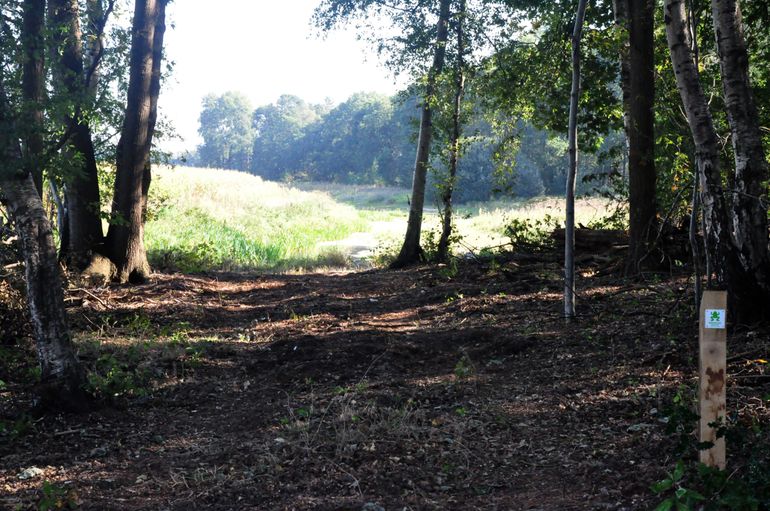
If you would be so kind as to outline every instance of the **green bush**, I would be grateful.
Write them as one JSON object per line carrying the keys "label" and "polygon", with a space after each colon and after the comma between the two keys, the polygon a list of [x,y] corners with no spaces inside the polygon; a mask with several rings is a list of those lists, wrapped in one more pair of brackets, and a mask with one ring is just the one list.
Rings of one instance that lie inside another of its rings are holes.
{"label": "green bush", "polygon": [[[717,511],[721,510],[740,511],[770,510],[770,425],[761,422],[756,418],[743,418],[731,417],[718,430],[718,437],[724,437],[729,447],[732,460],[739,460],[728,470],[711,467],[683,457],[678,460],[672,472],[651,487],[652,491],[663,498],[655,511],[666,511],[675,509],[679,511]],[[666,412],[668,419],[668,433],[676,437],[675,453],[678,457],[688,453],[695,453],[699,449],[709,449],[712,444],[698,444],[693,433],[700,418],[691,410],[694,403],[694,391],[682,386]]]}

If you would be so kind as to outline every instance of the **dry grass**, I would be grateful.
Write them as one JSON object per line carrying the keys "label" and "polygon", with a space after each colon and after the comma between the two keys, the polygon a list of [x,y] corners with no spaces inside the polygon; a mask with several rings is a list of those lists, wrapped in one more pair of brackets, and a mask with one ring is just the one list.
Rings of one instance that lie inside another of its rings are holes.
{"label": "dry grass", "polygon": [[[176,267],[184,271],[270,269],[301,271],[366,264],[367,259],[395,251],[400,245],[406,226],[409,190],[399,188],[321,183],[302,183],[294,185],[270,182],[246,173],[211,169],[181,168],[161,168],[156,173],[153,196],[157,214],[147,225],[147,243],[155,265]],[[544,228],[551,228],[564,223],[564,200],[557,198],[539,198],[523,201],[507,200],[461,205],[457,209],[455,219],[456,231],[461,241],[454,249],[458,253],[503,245],[509,242],[504,229],[514,221],[527,220]],[[577,202],[577,222],[586,225],[602,221],[617,208],[602,198],[585,198]],[[427,246],[439,238],[440,218],[435,208],[427,208],[423,230]]]}

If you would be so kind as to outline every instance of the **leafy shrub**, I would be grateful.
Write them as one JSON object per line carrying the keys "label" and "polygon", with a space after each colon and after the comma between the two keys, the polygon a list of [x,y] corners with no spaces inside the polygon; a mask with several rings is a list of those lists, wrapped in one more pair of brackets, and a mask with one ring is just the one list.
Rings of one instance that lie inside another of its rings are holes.
{"label": "leafy shrub", "polygon": [[[720,510],[741,511],[756,511],[770,509],[770,425],[761,423],[757,418],[745,418],[731,417],[718,431],[718,436],[726,439],[733,459],[740,460],[727,471],[682,458],[678,460],[673,471],[650,488],[654,493],[664,498],[655,511],[681,510],[686,511],[693,510],[716,511]],[[692,433],[696,428],[699,418],[692,410],[694,392],[682,386],[667,411],[669,434],[675,435],[677,442],[674,450],[678,456],[712,446],[698,444]]]}
{"label": "leafy shrub", "polygon": [[514,251],[525,251],[542,250],[550,247],[554,244],[550,234],[558,225],[558,221],[550,215],[546,215],[543,219],[532,220],[524,218],[516,218],[509,222],[505,229],[505,235],[509,238]]}
{"label": "leafy shrub", "polygon": [[97,397],[108,400],[126,396],[143,396],[147,394],[146,383],[149,376],[140,371],[129,369],[127,365],[119,362],[112,354],[105,354],[98,358],[87,378],[87,390]]}
{"label": "leafy shrub", "polygon": [[79,500],[77,494],[74,489],[69,490],[48,481],[45,481],[41,490],[42,495],[37,507],[41,511],[62,510],[67,509],[74,510],[79,508]]}

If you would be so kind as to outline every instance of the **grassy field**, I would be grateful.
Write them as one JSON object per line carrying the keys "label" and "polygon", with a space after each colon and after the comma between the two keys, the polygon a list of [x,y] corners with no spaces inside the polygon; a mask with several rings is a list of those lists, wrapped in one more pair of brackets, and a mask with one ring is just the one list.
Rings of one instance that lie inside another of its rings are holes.
{"label": "grassy field", "polygon": [[[235,171],[179,167],[158,169],[155,174],[150,202],[150,216],[146,228],[146,240],[151,261],[156,266],[179,269],[183,271],[268,269],[277,271],[349,266],[353,261],[360,267],[362,258],[396,251],[405,230],[409,190],[399,188],[315,183],[289,185],[264,181],[258,177]],[[523,201],[499,201],[458,206],[455,226],[461,239],[456,251],[460,252],[505,244],[510,240],[505,234],[505,226],[517,221],[547,229],[563,222],[563,201],[554,197]],[[593,198],[580,200],[577,207],[578,223],[587,224],[604,219],[612,209],[605,200]],[[439,219],[435,207],[426,209],[424,228],[426,238],[438,238]]]}
{"label": "grassy field", "polygon": [[250,269],[280,269],[344,264],[345,256],[336,249],[318,247],[321,242],[342,239],[357,231],[365,230],[370,223],[354,207],[335,201],[322,193],[306,192],[280,184],[266,182],[257,177],[233,171],[181,168],[161,168],[155,175],[151,197],[151,210],[153,214],[146,227],[146,241],[152,262],[156,265],[174,266],[187,272],[211,269],[235,270]]}

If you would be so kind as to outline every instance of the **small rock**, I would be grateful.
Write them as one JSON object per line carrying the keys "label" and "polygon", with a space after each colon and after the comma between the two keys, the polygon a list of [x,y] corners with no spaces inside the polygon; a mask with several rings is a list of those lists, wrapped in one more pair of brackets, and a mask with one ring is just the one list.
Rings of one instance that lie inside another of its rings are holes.
{"label": "small rock", "polygon": [[361,507],[361,511],[385,511],[385,508],[375,503],[370,502],[365,504]]}
{"label": "small rock", "polygon": [[101,458],[106,456],[108,452],[107,448],[102,447],[98,447],[93,449],[89,453],[91,457]]}
{"label": "small rock", "polygon": [[286,443],[287,442],[284,438],[280,437],[278,437],[274,440],[276,444],[282,445]]}
{"label": "small rock", "polygon": [[23,480],[27,480],[39,477],[45,472],[41,469],[35,466],[28,468],[18,474],[18,479]]}

